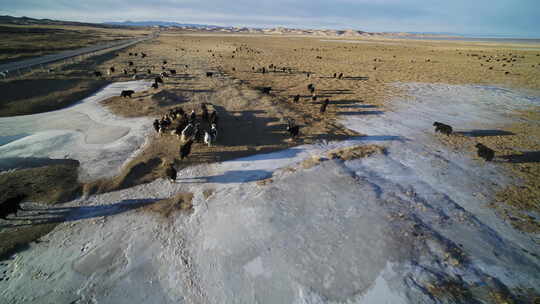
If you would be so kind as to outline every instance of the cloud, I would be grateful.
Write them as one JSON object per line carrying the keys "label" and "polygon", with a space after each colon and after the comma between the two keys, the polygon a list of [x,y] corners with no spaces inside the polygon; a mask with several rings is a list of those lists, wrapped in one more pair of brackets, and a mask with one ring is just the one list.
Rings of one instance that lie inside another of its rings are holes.
{"label": "cloud", "polygon": [[266,26],[279,26],[338,28],[353,28],[374,31],[395,31],[485,33],[497,33],[531,35],[540,36],[540,18],[537,18],[540,8],[538,0],[455,0],[451,1],[431,0],[336,0],[332,1],[318,0],[263,0],[259,1],[247,0],[211,0],[207,1],[193,0],[123,0],[109,1],[101,0],[85,1],[63,0],[18,0],[5,2],[3,9],[13,14],[34,17],[95,22],[129,20],[154,20],[225,25]]}

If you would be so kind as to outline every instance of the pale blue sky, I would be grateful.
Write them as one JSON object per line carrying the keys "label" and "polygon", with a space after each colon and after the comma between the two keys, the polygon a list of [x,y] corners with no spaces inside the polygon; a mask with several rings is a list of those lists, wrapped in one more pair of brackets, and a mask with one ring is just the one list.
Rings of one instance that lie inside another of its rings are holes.
{"label": "pale blue sky", "polygon": [[540,38],[540,0],[337,0],[333,1],[313,0],[299,0],[295,1],[279,0],[207,0],[118,0],[114,1],[96,0],[87,1],[65,0],[0,0],[0,14],[92,22],[117,21],[131,20],[138,21],[173,21],[183,23],[198,23],[231,26],[246,26],[267,27],[280,26],[308,28],[356,29],[370,31],[446,32],[470,34],[500,34],[535,37]]}

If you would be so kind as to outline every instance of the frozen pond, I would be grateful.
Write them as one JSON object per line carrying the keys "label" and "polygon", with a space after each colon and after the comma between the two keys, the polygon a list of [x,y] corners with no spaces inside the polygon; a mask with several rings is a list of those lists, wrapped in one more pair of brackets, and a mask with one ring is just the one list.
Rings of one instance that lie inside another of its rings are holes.
{"label": "frozen pond", "polygon": [[61,159],[66,158],[79,160],[81,164],[80,179],[85,180],[116,175],[124,162],[143,145],[151,123],[149,118],[128,119],[118,117],[102,107],[99,102],[114,96],[119,96],[122,90],[130,90],[141,91],[147,89],[151,84],[146,81],[135,81],[115,83],[107,86],[95,94],[68,108],[39,114],[0,118],[0,163],[4,168],[8,166],[7,161],[11,161],[15,158],[44,158]]}

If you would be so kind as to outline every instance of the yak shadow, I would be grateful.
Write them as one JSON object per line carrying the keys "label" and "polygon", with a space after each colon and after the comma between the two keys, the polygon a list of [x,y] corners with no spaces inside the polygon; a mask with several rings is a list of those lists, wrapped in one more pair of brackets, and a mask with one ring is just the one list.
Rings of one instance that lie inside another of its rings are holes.
{"label": "yak shadow", "polygon": [[328,94],[333,95],[349,94],[353,94],[355,93],[350,90],[346,89],[320,89],[316,91],[328,95]]}
{"label": "yak shadow", "polygon": [[371,136],[361,136],[352,138],[355,140],[366,141],[409,141],[409,140],[401,136],[385,135],[375,135]]}
{"label": "yak shadow", "polygon": [[351,105],[364,102],[362,101],[364,100],[347,99],[349,100],[342,99],[344,100],[333,100],[332,99],[331,104],[336,105]]}
{"label": "yak shadow", "polygon": [[69,222],[99,217],[110,216],[136,209],[152,204],[160,200],[161,199],[131,199],[127,200],[123,200],[117,203],[106,205],[72,207],[42,208],[44,209],[24,209],[25,214],[23,218],[22,216],[11,217],[7,219],[8,221],[19,220],[30,221],[30,223],[11,225],[4,226],[9,228],[44,224]]}
{"label": "yak shadow", "polygon": [[469,131],[464,131],[456,132],[454,133],[459,134],[468,137],[480,137],[495,136],[499,136],[516,135],[513,133],[508,131],[500,130],[471,130]]}
{"label": "yak shadow", "polygon": [[377,108],[377,106],[373,105],[342,105],[338,105],[337,108],[343,108],[348,109],[355,108],[360,109]]}
{"label": "yak shadow", "polygon": [[532,152],[525,152],[522,154],[518,154],[506,155],[500,157],[504,159],[511,163],[535,163],[540,162],[540,151],[534,151]]}
{"label": "yak shadow", "polygon": [[232,160],[229,162],[237,162],[254,161],[269,160],[286,159],[295,157],[304,150],[296,148],[288,148],[290,149],[286,149],[279,151],[266,154],[258,154],[247,157],[240,159]]}
{"label": "yak shadow", "polygon": [[262,180],[268,178],[272,176],[272,172],[264,170],[232,170],[220,175],[199,177],[187,178],[181,178],[182,183],[220,183],[224,184],[237,183],[241,183],[257,181]]}
{"label": "yak shadow", "polygon": [[[219,114],[218,135],[217,144],[228,146],[248,146],[271,145],[280,145],[286,137],[286,123],[274,117],[269,117],[265,116],[265,111],[260,110],[248,111],[227,111],[223,106],[213,105]],[[229,131],[234,129],[234,133]],[[225,155],[220,156],[225,157]]]}
{"label": "yak shadow", "polygon": [[189,80],[196,79],[196,77],[189,74],[177,74],[173,76],[170,78],[176,79]]}
{"label": "yak shadow", "polygon": [[361,81],[365,81],[369,80],[369,77],[363,76],[348,76],[341,78],[344,80],[352,80]]}
{"label": "yak shadow", "polygon": [[338,112],[335,114],[342,115],[352,116],[357,115],[380,115],[384,113],[383,111],[349,111],[347,112]]}

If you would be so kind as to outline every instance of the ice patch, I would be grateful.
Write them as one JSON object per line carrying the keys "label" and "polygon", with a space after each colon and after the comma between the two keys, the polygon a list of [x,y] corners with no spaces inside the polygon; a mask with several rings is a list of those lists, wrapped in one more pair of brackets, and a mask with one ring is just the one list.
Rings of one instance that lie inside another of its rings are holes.
{"label": "ice patch", "polygon": [[69,158],[79,160],[81,167],[79,178],[84,181],[104,177],[111,177],[117,174],[126,160],[142,146],[148,133],[150,122],[149,118],[119,118],[99,105],[100,101],[114,96],[118,96],[122,90],[142,91],[148,88],[150,83],[146,81],[134,81],[115,83],[111,84],[73,106],[61,110],[30,115],[0,118],[0,158],[26,157],[39,158]]}
{"label": "ice patch", "polygon": [[[540,293],[540,261],[529,253],[539,253],[538,236],[516,231],[485,206],[496,190],[511,180],[496,163],[486,163],[472,159],[472,152],[449,150],[434,138],[432,123],[437,120],[450,124],[460,131],[493,129],[512,120],[511,111],[537,105],[536,97],[502,89],[468,86],[409,84],[413,99],[396,101],[392,112],[343,118],[348,126],[369,135],[340,142],[326,142],[220,163],[185,168],[179,172],[180,179],[176,184],[160,179],[148,184],[91,197],[70,203],[95,206],[97,210],[120,200],[162,199],[186,191],[194,193],[194,211],[191,215],[179,214],[166,220],[143,212],[120,212],[101,221],[89,217],[83,221],[62,224],[42,242],[16,256],[19,278],[2,283],[2,296],[9,300],[25,295],[47,296],[51,301],[62,302],[89,300],[112,302],[209,303],[460,303],[468,300],[436,297],[448,295],[444,282],[453,282],[469,290],[480,302],[490,303],[489,292],[505,289],[515,293],[516,287]],[[386,147],[389,153],[345,162],[330,160],[312,168],[292,172],[278,169],[294,165],[312,155],[319,155],[335,148],[375,142]],[[49,274],[50,280],[33,280],[37,270]],[[263,186],[257,185],[256,180],[266,178],[270,173],[274,182]],[[207,198],[201,194],[208,188],[214,193]],[[432,293],[430,285],[441,290],[439,295]],[[93,274],[92,263],[98,263],[100,267]]]}

